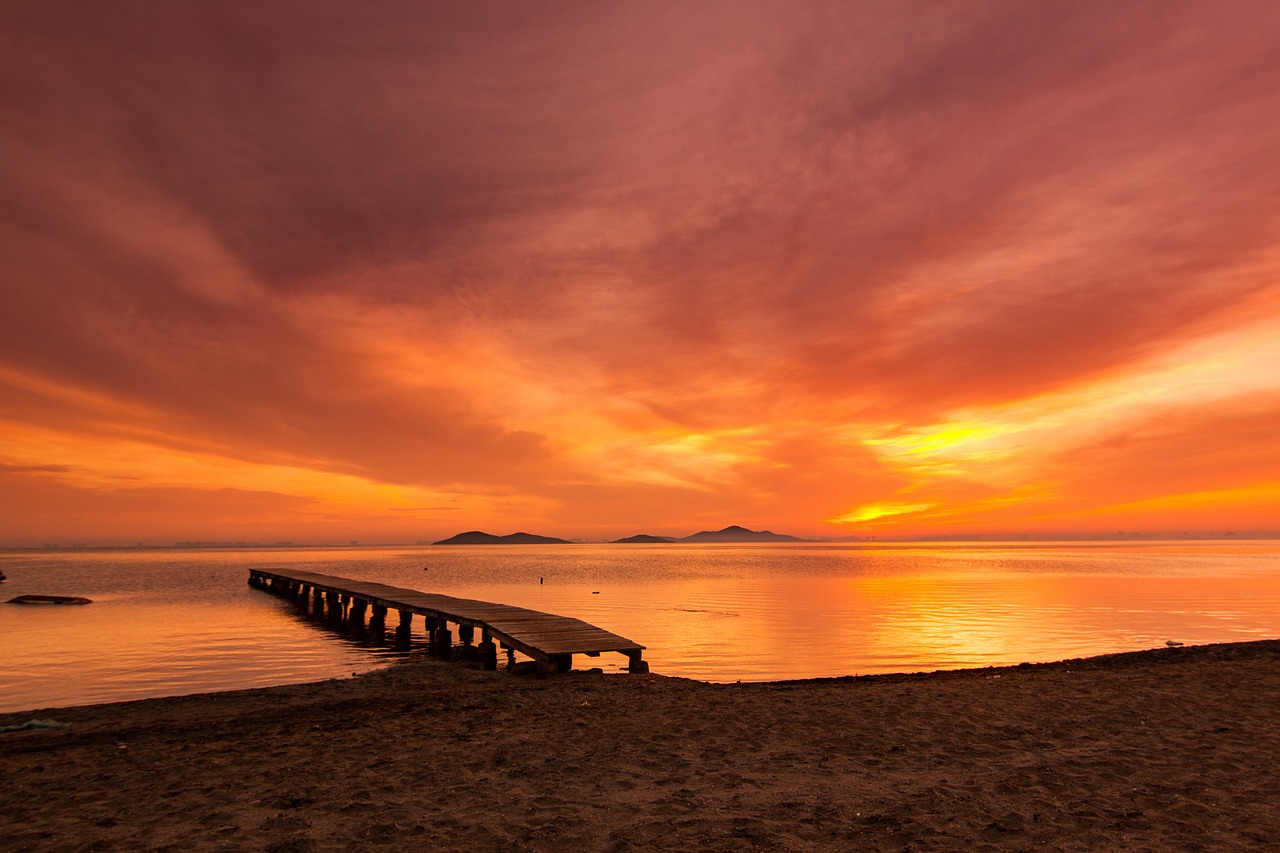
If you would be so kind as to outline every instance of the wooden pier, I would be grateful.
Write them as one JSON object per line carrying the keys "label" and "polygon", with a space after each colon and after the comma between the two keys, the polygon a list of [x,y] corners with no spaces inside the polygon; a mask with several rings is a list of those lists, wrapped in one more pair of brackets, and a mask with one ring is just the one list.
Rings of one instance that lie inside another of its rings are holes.
{"label": "wooden pier", "polygon": [[517,651],[533,659],[539,676],[571,670],[574,653],[594,657],[606,651],[627,655],[630,672],[648,672],[648,664],[642,658],[644,646],[577,619],[502,604],[459,598],[317,573],[250,568],[249,583],[252,587],[290,599],[316,620],[385,642],[388,612],[396,610],[395,646],[409,649],[414,615],[422,617],[431,655],[447,659],[453,655],[454,645],[450,623],[455,624],[462,647],[472,649],[478,629],[481,638],[473,651],[487,671],[496,669],[498,645],[505,649],[511,664]]}

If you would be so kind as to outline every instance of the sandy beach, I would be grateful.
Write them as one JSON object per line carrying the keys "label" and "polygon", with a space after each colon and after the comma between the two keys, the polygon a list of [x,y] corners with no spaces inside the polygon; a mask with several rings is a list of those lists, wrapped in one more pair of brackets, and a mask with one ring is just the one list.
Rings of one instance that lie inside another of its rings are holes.
{"label": "sandy beach", "polygon": [[917,675],[760,684],[716,685],[664,677],[578,672],[537,680],[422,658],[349,680],[3,715],[0,726],[51,718],[65,727],[0,734],[0,849],[9,850],[602,850],[1263,850],[1280,846],[1280,640],[1253,643],[1169,649],[1041,665]]}

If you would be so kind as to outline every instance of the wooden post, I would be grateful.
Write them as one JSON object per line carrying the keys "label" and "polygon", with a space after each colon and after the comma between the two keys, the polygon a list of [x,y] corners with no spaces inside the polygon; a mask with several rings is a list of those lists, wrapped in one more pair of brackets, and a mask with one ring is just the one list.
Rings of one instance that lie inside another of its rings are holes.
{"label": "wooden post", "polygon": [[396,630],[396,637],[395,646],[398,650],[407,651],[410,647],[410,640],[412,616],[412,611],[404,609],[399,611],[399,623]]}
{"label": "wooden post", "polygon": [[431,614],[424,614],[424,630],[427,640],[427,649],[430,656],[437,656],[437,632],[439,624],[438,620],[438,616]]}
{"label": "wooden post", "polygon": [[312,618],[318,620],[322,618],[324,610],[323,594],[318,587],[312,586],[312,603],[311,614]]}
{"label": "wooden post", "polygon": [[557,672],[565,673],[571,671],[572,667],[572,654],[563,654],[553,656]]}
{"label": "wooden post", "polygon": [[495,671],[497,668],[497,645],[491,640],[485,640],[478,645],[479,658],[482,665],[482,669],[486,671]]}
{"label": "wooden post", "polygon": [[436,630],[433,634],[433,642],[436,656],[446,661],[451,659],[452,651],[452,635],[448,628],[447,620],[442,615],[438,617]]}
{"label": "wooden post", "polygon": [[474,635],[474,627],[470,625],[460,623],[458,629],[458,634],[459,638],[464,645],[470,645],[473,643]]}
{"label": "wooden post", "polygon": [[482,665],[482,669],[486,671],[495,671],[497,668],[497,646],[494,642],[487,628],[482,630],[482,641],[478,647],[479,658]]}
{"label": "wooden post", "polygon": [[385,605],[373,604],[372,611],[369,622],[369,633],[370,637],[375,643],[380,644],[385,643],[385,625],[387,610]]}
{"label": "wooden post", "polygon": [[353,599],[349,611],[349,628],[358,636],[363,636],[365,632],[365,617],[368,606],[368,602],[363,599]]}
{"label": "wooden post", "polygon": [[641,674],[649,672],[649,666],[647,662],[642,659],[642,650],[637,650],[625,652],[629,660],[628,672]]}

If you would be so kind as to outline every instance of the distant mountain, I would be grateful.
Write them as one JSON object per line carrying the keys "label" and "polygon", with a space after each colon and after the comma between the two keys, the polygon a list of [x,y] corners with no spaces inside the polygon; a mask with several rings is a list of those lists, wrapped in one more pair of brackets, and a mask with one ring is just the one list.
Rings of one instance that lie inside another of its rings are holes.
{"label": "distant mountain", "polygon": [[683,538],[677,541],[712,543],[753,543],[776,542],[801,542],[810,541],[793,536],[774,533],[770,531],[753,531],[737,525],[733,525],[717,531],[703,531]]}
{"label": "distant mountain", "polygon": [[616,540],[613,540],[611,544],[656,544],[671,543],[675,541],[673,538],[645,534],[641,534]]}
{"label": "distant mountain", "polygon": [[520,532],[515,533],[504,536],[499,536],[479,531],[467,531],[446,539],[431,543],[437,545],[516,544],[572,544],[567,540]]}

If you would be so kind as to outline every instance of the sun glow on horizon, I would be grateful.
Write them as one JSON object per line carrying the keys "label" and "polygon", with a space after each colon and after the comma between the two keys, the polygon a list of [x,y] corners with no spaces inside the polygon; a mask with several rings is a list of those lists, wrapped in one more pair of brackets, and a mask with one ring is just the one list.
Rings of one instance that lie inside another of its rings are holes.
{"label": "sun glow on horizon", "polygon": [[[1159,495],[1093,507],[1085,512],[1053,512],[1044,488],[1028,491],[1026,483],[1072,475],[1064,463],[1075,455],[1173,428],[1193,400],[1198,410],[1215,405],[1248,409],[1255,398],[1280,400],[1280,322],[1270,318],[1259,323],[1192,341],[1178,350],[1146,360],[1120,373],[1027,399],[991,407],[960,410],[951,418],[929,426],[895,428],[862,443],[912,482],[905,490],[918,500],[871,504],[831,520],[845,525],[943,508],[958,497],[928,501],[932,493],[945,494],[960,483],[1011,493],[988,504],[1001,510],[1020,503],[1042,507],[1029,515],[1029,521],[1061,521],[1064,517],[1099,517],[1160,508],[1183,509],[1202,501],[1196,495],[1212,494],[1252,504],[1274,498],[1275,485],[1262,473],[1264,483],[1220,491],[1190,492],[1185,495]],[[981,524],[983,512],[978,511],[971,520]]]}
{"label": "sun glow on horizon", "polygon": [[937,504],[927,503],[879,503],[865,505],[852,510],[844,515],[829,519],[829,522],[837,524],[858,524],[875,521],[884,518],[898,515],[919,513],[934,508]]}
{"label": "sun glow on horizon", "polygon": [[[426,540],[484,527],[599,540],[747,524],[808,537],[1056,530],[1277,528],[1275,484],[1280,482],[1280,157],[1279,15],[1260,5],[1225,16],[1196,3],[1155,11],[996,6],[959,18],[943,7],[759,5],[547,10],[536,27],[419,4],[314,17],[302,39],[288,35],[288,13],[176,5],[163,17],[88,5],[72,20],[45,3],[0,10],[0,30],[24,50],[0,53],[5,79],[41,81],[43,96],[0,91],[9,120],[0,129],[0,247],[5,259],[5,308],[0,318],[0,542],[38,543],[106,532],[128,542],[155,536]],[[273,73],[249,88],[238,55],[271,56]],[[130,105],[125,124],[105,105]],[[1064,19],[1080,38],[1058,38]]]}

